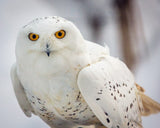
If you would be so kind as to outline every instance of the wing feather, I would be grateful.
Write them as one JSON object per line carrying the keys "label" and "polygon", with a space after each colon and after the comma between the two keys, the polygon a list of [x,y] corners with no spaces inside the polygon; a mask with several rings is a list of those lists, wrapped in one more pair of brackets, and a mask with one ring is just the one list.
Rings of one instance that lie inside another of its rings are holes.
{"label": "wing feather", "polygon": [[109,56],[105,58],[105,59],[91,65],[81,70],[78,76],[78,82],[77,80],[78,85],[83,97],[97,117],[106,127],[111,128],[124,128],[131,127],[132,125],[137,128],[143,127],[141,125],[141,119],[138,104],[138,102],[136,98],[136,87],[134,81],[133,75],[132,74],[128,69],[125,64],[118,59]]}
{"label": "wing feather", "polygon": [[33,109],[27,98],[25,93],[24,90],[23,86],[21,84],[21,82],[20,82],[16,72],[17,72],[16,69],[16,64],[14,64],[11,69],[11,78],[15,94],[19,104],[21,108],[27,117],[31,117],[31,113],[33,112],[34,113]]}

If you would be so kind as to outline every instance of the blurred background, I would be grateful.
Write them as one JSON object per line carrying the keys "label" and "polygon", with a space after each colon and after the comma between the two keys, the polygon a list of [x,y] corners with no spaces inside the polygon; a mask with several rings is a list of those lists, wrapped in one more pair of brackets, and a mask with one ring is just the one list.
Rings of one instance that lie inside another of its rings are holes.
{"label": "blurred background", "polygon": [[[160,0],[0,0],[0,127],[3,128],[50,128],[37,117],[33,115],[32,118],[27,118],[20,109],[15,96],[13,90],[10,78],[10,70],[11,66],[15,61],[15,46],[17,33],[20,28],[27,23],[37,17],[46,16],[55,16],[53,15],[61,16],[73,22],[80,30],[85,39],[98,43],[102,45],[107,44],[110,49],[111,55],[119,58],[125,62],[135,75],[136,82],[146,90],[146,94],[160,103],[160,31]],[[156,114],[148,117],[143,117],[143,122],[144,128],[159,127],[160,125],[160,114]]]}

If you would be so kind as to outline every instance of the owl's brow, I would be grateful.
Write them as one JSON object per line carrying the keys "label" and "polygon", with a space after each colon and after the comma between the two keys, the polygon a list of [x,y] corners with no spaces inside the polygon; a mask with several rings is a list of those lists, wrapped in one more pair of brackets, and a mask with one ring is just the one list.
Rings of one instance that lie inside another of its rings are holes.
{"label": "owl's brow", "polygon": [[57,23],[61,20],[65,21],[67,20],[60,18],[62,17],[55,16],[51,17],[43,17],[37,18],[33,20],[24,26],[22,27],[25,28],[30,25],[34,23],[38,23],[43,20],[50,19],[56,20],[56,24]]}

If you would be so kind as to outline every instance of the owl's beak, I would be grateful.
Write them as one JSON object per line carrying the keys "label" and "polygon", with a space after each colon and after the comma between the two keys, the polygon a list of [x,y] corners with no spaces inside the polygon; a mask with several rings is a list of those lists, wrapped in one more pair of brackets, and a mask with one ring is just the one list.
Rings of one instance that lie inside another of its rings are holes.
{"label": "owl's beak", "polygon": [[49,58],[51,51],[48,49],[45,51]]}
{"label": "owl's beak", "polygon": [[46,48],[45,52],[48,56],[49,58],[51,51],[49,47],[51,45],[47,44],[46,43]]}

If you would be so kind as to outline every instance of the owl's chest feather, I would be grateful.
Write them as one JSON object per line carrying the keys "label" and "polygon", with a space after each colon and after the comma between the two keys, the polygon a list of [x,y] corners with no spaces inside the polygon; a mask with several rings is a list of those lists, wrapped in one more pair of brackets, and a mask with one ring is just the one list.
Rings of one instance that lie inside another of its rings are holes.
{"label": "owl's chest feather", "polygon": [[84,100],[80,92],[81,91],[75,90],[74,91],[63,92],[63,94],[61,95],[51,96],[47,95],[46,97],[44,96],[39,96],[42,97],[36,96],[37,95],[27,93],[28,98],[32,106],[36,112],[36,114],[40,115],[41,118],[43,118],[48,121],[51,121],[59,119],[59,118],[63,120],[73,121],[75,123],[81,123],[81,122],[85,123],[90,122],[90,120],[94,118],[94,120],[96,119],[95,115],[94,115],[89,107]]}
{"label": "owl's chest feather", "polygon": [[58,77],[58,75],[52,79],[46,80],[43,78],[33,82],[33,81],[31,82],[36,84],[31,86],[33,87],[26,87],[26,93],[29,100],[29,101],[34,109],[36,114],[37,114],[42,118],[48,121],[51,121],[56,120],[60,118],[60,119],[72,121],[76,123],[81,123],[79,122],[87,123],[91,121],[89,120],[96,120],[96,118],[87,104],[84,100],[80,92],[76,83],[76,78],[73,77],[77,75],[70,76],[73,74],[68,74],[66,73],[64,78],[61,74],[61,77]]}
{"label": "owl's chest feather", "polygon": [[[82,68],[83,67],[89,63],[85,62],[82,61],[81,62],[68,63],[68,65],[64,59],[63,58],[63,63],[57,64],[58,61],[54,61],[55,63],[52,62],[50,66],[49,64],[50,60],[46,61],[42,61],[38,60],[33,64],[25,63],[24,62],[22,66],[19,66],[19,74],[21,81],[22,82],[27,95],[29,101],[34,109],[35,113],[48,122],[49,121],[55,121],[59,119],[64,120],[69,120],[78,123],[83,123],[81,122],[87,123],[91,121],[91,120],[95,120],[96,118],[87,104],[84,100],[81,94],[77,85],[77,77],[78,73]],[[47,67],[45,66],[48,65]]]}

